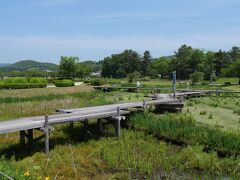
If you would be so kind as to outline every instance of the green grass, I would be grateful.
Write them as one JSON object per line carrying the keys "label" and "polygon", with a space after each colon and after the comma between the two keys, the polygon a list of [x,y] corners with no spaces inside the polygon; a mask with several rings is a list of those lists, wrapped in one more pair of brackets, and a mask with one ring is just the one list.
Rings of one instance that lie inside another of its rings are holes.
{"label": "green grass", "polygon": [[152,114],[148,114],[138,114],[134,116],[130,119],[130,122],[134,128],[141,129],[145,129],[146,131],[155,135],[162,139],[169,140],[175,142],[179,144],[194,145],[198,145],[198,144],[202,145],[206,148],[215,151],[219,153],[223,153],[223,155],[236,155],[234,154],[240,155],[240,134],[237,132],[222,131],[217,128],[206,126],[201,126],[197,125],[192,116],[187,114],[179,114],[178,116],[170,114],[163,115],[158,117]]}
{"label": "green grass", "polygon": [[240,79],[236,78],[218,78],[216,81],[216,83],[224,84],[226,82],[234,83],[238,83],[238,80]]}
{"label": "green grass", "polygon": [[236,91],[240,92],[240,85],[235,85],[233,86],[227,86],[222,88],[223,90]]}
{"label": "green grass", "polygon": [[35,116],[55,114],[55,109],[68,108],[77,108],[89,106],[108,104],[131,101],[141,101],[146,98],[143,96],[147,94],[141,93],[140,94],[123,92],[120,91],[108,93],[103,93],[99,91],[95,91],[93,92],[82,92],[76,93],[78,92],[70,93],[50,94],[38,96],[18,96],[0,97],[0,104],[1,105],[0,112],[0,120],[8,120],[16,118]]}
{"label": "green grass", "polygon": [[81,126],[76,126],[74,131],[68,134],[65,127],[59,127],[51,136],[51,141],[52,147],[49,156],[45,156],[41,150],[30,155],[20,149],[15,150],[6,162],[8,166],[17,168],[21,174],[28,171],[32,179],[42,178],[47,177],[61,179],[109,179],[118,177],[121,179],[141,179],[145,178],[150,179],[155,179],[164,178],[169,179],[200,177],[219,177],[223,176],[228,177],[238,177],[239,173],[238,164],[240,159],[236,158],[219,158],[215,152],[204,152],[203,147],[198,145],[186,146],[175,146],[159,140],[152,136],[144,133],[131,130],[122,130],[122,136],[118,140],[113,137],[103,137],[99,139],[94,138],[96,134],[92,133],[94,137],[88,137],[88,141],[81,139]]}
{"label": "green grass", "polygon": [[[0,157],[0,179],[3,180],[9,180],[8,176],[9,177],[15,179],[22,180],[31,179],[25,176],[24,175],[24,171],[22,171],[16,170],[16,167],[12,165],[6,160],[2,157],[1,159]],[[4,174],[1,174],[2,173]]]}
{"label": "green grass", "polygon": [[[233,113],[233,110],[220,107],[208,106],[210,105],[202,104],[197,104],[193,106],[189,106],[184,109],[183,112],[187,112],[192,114],[191,115],[196,119],[196,121],[202,124],[207,124],[218,127],[222,128],[225,130],[240,130],[240,122],[239,124],[240,117],[237,113]],[[211,114],[212,118],[208,118]]]}
{"label": "green grass", "polygon": [[13,97],[11,96],[18,97],[26,97],[43,96],[47,96],[51,94],[56,95],[63,94],[67,94],[83,92],[89,92],[93,91],[93,88],[90,86],[84,85],[80,85],[82,86],[70,87],[58,87],[41,89],[26,89],[8,90],[0,90],[0,96],[3,97]]}
{"label": "green grass", "polygon": [[[81,124],[75,123],[74,129],[70,131],[68,124],[57,126],[50,137],[50,153],[48,157],[43,153],[44,141],[37,142],[31,150],[23,149],[19,144],[19,133],[13,133],[0,135],[0,154],[5,156],[0,163],[0,169],[16,179],[26,178],[23,173],[29,171],[30,175],[29,179],[43,179],[46,177],[61,179],[145,179],[194,179],[194,177],[203,179],[220,178],[232,178],[239,179],[240,173],[239,165],[240,161],[239,156],[230,156],[240,151],[240,139],[238,133],[234,130],[238,130],[240,124],[238,119],[239,115],[236,107],[240,107],[240,103],[236,97],[231,97],[209,98],[206,97],[187,101],[185,110],[186,114],[176,114],[154,115],[150,113],[132,115],[131,122],[134,123],[135,129],[122,129],[121,137],[117,140],[114,136],[114,130],[110,125],[105,127],[106,133],[99,139],[96,126],[95,121],[91,122],[89,128],[90,134],[85,135]],[[12,91],[0,91],[1,95],[0,102],[0,120],[13,119],[13,118],[48,114],[53,114],[57,108],[71,108],[130,101],[142,101],[147,93],[130,93],[119,91],[105,93],[98,91],[92,91],[92,87],[87,86],[80,87],[62,88],[48,88],[43,91],[36,89],[29,91],[14,90]],[[219,157],[221,152],[226,154],[229,153],[229,157]],[[224,131],[220,130],[221,123],[224,124]],[[42,134],[38,132],[35,132],[35,137]],[[150,84],[159,82],[154,82],[144,81]],[[216,129],[208,124],[215,126],[218,125]],[[212,119],[208,118],[212,112]]]}

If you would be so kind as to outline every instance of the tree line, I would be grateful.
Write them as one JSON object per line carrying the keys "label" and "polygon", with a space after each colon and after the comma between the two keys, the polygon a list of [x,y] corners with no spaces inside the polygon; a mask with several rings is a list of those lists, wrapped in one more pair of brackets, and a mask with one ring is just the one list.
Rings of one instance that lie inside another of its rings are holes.
{"label": "tree line", "polygon": [[218,52],[209,51],[205,51],[200,49],[193,48],[187,45],[182,45],[178,50],[174,52],[174,55],[168,57],[164,56],[159,58],[152,58],[150,51],[145,51],[142,55],[135,51],[131,50],[126,50],[119,54],[114,54],[110,56],[105,58],[101,61],[102,67],[102,77],[124,78],[128,76],[129,74],[138,72],[141,76],[145,76],[169,78],[172,71],[177,71],[177,79],[188,79],[190,75],[196,72],[200,72],[204,75],[204,79],[209,79],[219,77],[238,77],[240,82],[240,47],[234,46],[228,51],[224,51],[220,49]]}
{"label": "tree line", "polygon": [[216,52],[197,49],[187,45],[183,45],[171,56],[164,56],[157,58],[152,58],[150,51],[146,51],[142,54],[130,49],[128,49],[118,54],[113,54],[98,62],[90,61],[80,62],[78,57],[70,56],[62,56],[60,60],[60,64],[58,68],[58,72],[44,72],[35,70],[25,71],[13,71],[4,73],[0,73],[1,78],[5,75],[15,77],[45,77],[52,76],[50,77],[73,79],[77,77],[83,79],[89,77],[92,71],[93,72],[101,71],[102,77],[115,78],[122,78],[138,76],[146,77],[147,76],[155,78],[155,77],[170,78],[172,71],[177,71],[177,79],[183,80],[186,79],[196,79],[203,78],[207,80],[213,80],[219,77],[238,77],[240,82],[240,47],[234,46],[228,51],[220,50]]}

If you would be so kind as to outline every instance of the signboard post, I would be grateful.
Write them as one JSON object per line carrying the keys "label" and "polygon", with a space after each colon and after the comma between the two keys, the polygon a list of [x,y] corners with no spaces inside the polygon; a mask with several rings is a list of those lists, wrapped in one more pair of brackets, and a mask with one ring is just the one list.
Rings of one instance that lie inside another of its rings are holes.
{"label": "signboard post", "polygon": [[176,71],[173,71],[172,74],[172,90],[174,94],[174,98],[176,98]]}

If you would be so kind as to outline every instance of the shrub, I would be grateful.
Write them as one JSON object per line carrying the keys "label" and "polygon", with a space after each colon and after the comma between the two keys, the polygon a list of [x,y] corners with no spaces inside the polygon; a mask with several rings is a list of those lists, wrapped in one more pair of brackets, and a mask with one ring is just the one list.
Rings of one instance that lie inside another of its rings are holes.
{"label": "shrub", "polygon": [[239,115],[240,115],[240,109],[236,109],[232,112]]}
{"label": "shrub", "polygon": [[89,80],[85,80],[83,81],[85,84],[89,84],[91,82]]}
{"label": "shrub", "polygon": [[47,84],[39,83],[6,83],[4,84],[0,84],[0,89],[21,89],[36,88],[44,88],[48,85]]}
{"label": "shrub", "polygon": [[191,76],[189,76],[191,80],[193,85],[197,82],[200,81],[202,81],[204,77],[204,73],[202,72],[195,72],[191,74],[189,75]]}
{"label": "shrub", "polygon": [[43,84],[47,84],[48,83],[46,79],[44,78],[38,78],[34,77],[36,78],[31,78],[29,82],[32,83],[36,84],[35,83]]}
{"label": "shrub", "polygon": [[12,77],[12,82],[10,83],[28,83],[28,82],[27,78],[21,77],[14,77],[13,79]]}
{"label": "shrub", "polygon": [[128,76],[128,81],[129,83],[133,83],[135,81],[140,77],[140,73],[136,71],[135,71],[132,73],[128,74],[127,78]]}
{"label": "shrub", "polygon": [[94,86],[100,86],[106,83],[105,82],[103,79],[92,79],[91,81],[90,79],[90,84]]}
{"label": "shrub", "polygon": [[74,86],[74,82],[71,80],[63,79],[65,80],[56,80],[54,83],[56,87],[67,87]]}
{"label": "shrub", "polygon": [[206,115],[208,113],[205,111],[200,111],[200,115]]}
{"label": "shrub", "polygon": [[213,117],[212,113],[211,113],[208,118],[211,119],[213,119]]}

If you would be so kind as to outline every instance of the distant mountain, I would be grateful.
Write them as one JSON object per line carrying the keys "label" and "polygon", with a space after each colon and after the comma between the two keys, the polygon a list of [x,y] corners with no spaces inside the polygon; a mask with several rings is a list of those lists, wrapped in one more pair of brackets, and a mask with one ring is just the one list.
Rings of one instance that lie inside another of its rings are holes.
{"label": "distant mountain", "polygon": [[4,63],[0,63],[0,67],[9,65],[10,64]]}
{"label": "distant mountain", "polygon": [[31,60],[22,60],[24,61],[15,62],[17,63],[7,65],[0,67],[0,70],[3,71],[24,71],[31,70],[48,71],[57,71],[58,69],[58,65],[51,63],[44,63]]}

